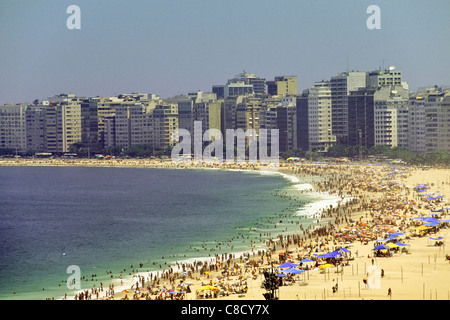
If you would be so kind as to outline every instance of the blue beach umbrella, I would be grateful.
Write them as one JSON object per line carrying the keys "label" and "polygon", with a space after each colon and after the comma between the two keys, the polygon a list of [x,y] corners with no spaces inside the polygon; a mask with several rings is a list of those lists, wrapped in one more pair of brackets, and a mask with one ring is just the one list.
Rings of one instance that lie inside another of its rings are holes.
{"label": "blue beach umbrella", "polygon": [[290,268],[290,269],[283,270],[282,273],[287,273],[298,274],[306,271],[304,270],[302,270],[294,268]]}
{"label": "blue beach umbrella", "polygon": [[319,258],[335,258],[339,255],[341,255],[344,253],[334,251],[334,252],[327,253],[322,255],[315,255]]}
{"label": "blue beach umbrella", "polygon": [[440,224],[440,222],[427,222],[429,223],[425,223],[424,226],[428,226],[432,227],[436,226]]}
{"label": "blue beach umbrella", "polygon": [[397,242],[396,244],[395,242],[395,245],[402,246],[410,246],[408,244],[402,243],[401,242]]}
{"label": "blue beach umbrella", "polygon": [[313,260],[309,259],[306,258],[306,259],[301,260],[299,263],[313,262]]}
{"label": "blue beach umbrella", "polygon": [[371,250],[382,250],[389,249],[389,247],[383,244],[379,244],[381,245],[377,245],[374,249]]}
{"label": "blue beach umbrella", "polygon": [[435,238],[429,237],[429,239],[437,241],[443,239],[443,237]]}
{"label": "blue beach umbrella", "polygon": [[290,263],[291,262],[287,262],[285,263],[284,263],[278,266],[278,268],[290,268],[298,266],[298,264]]}

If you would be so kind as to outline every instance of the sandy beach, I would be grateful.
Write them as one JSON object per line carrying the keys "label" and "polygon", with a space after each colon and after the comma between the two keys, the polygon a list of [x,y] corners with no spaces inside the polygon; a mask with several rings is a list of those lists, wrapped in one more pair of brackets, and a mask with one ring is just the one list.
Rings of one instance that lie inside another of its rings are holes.
{"label": "sandy beach", "polygon": [[[353,199],[338,206],[321,211],[322,220],[314,229],[308,229],[287,237],[280,237],[267,244],[267,250],[234,258],[219,256],[212,260],[186,265],[171,266],[157,277],[147,273],[135,274],[133,278],[107,287],[82,291],[76,299],[176,299],[195,300],[199,299],[264,300],[264,271],[276,270],[276,276],[288,268],[276,268],[286,262],[295,264],[294,268],[301,273],[278,277],[283,285],[279,286],[278,295],[280,300],[334,300],[338,299],[365,300],[450,300],[450,261],[445,258],[450,252],[447,245],[449,237],[448,227],[450,216],[445,208],[450,208],[446,198],[450,195],[450,170],[439,168],[415,168],[386,165],[325,164],[309,163],[281,163],[277,171],[300,178],[318,176],[321,182],[312,183],[316,191],[326,192]],[[49,166],[106,166],[129,167],[192,168],[190,164],[174,163],[169,160],[54,160],[46,159],[22,160],[1,160],[0,165]],[[208,168],[252,170],[275,170],[266,166],[238,164],[200,164],[195,167]],[[378,245],[388,245],[389,249],[373,250]],[[319,256],[334,252],[334,257],[328,258]],[[313,262],[298,263],[308,258]]]}

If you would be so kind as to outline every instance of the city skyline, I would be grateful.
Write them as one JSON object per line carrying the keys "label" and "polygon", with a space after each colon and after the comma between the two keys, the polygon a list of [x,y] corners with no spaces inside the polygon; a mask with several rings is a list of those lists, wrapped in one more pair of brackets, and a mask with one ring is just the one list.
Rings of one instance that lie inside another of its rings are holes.
{"label": "city skyline", "polygon": [[[450,8],[448,1],[375,1],[310,2],[289,0],[277,2],[261,1],[257,3],[233,1],[134,1],[130,2],[110,1],[53,1],[37,2],[23,0],[0,4],[0,33],[4,49],[0,55],[0,69],[3,75],[0,81],[0,105],[8,103],[24,103],[62,93],[74,93],[78,96],[113,96],[121,93],[140,92],[154,93],[164,98],[199,90],[210,92],[212,85],[221,84],[243,70],[269,80],[280,75],[296,75],[298,79],[298,93],[316,83],[346,71],[370,71],[394,65],[401,70],[412,91],[424,86],[449,85],[448,77],[450,44],[445,41],[450,25],[446,15]],[[379,5],[381,13],[381,30],[370,30],[365,23],[370,16],[366,11],[371,4]],[[65,9],[74,4],[80,7],[81,30],[69,30],[65,24],[70,16]]]}

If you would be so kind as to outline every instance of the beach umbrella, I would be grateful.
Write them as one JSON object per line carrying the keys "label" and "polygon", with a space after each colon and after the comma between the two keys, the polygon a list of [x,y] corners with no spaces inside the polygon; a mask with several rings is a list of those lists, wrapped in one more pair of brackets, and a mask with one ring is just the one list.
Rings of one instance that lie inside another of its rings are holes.
{"label": "beach umbrella", "polygon": [[395,248],[400,247],[398,245],[391,243],[386,244],[386,246],[390,248]]}
{"label": "beach umbrella", "polygon": [[436,226],[440,224],[440,222],[427,222],[429,223],[425,223],[424,226],[427,226],[432,227]]}
{"label": "beach umbrella", "polygon": [[337,250],[339,251],[343,251],[347,253],[351,253],[350,252],[348,249],[344,248],[340,248],[340,249]]}
{"label": "beach umbrella", "polygon": [[284,263],[278,266],[278,268],[290,268],[298,266],[298,264],[290,263],[291,262],[287,262],[285,263]]}
{"label": "beach umbrella", "polygon": [[319,265],[319,269],[323,269],[334,266],[331,264],[324,264],[320,266]]}
{"label": "beach umbrella", "polygon": [[209,285],[207,285],[203,287],[197,289],[197,291],[212,290],[219,290],[219,288]]}
{"label": "beach umbrella", "polygon": [[296,274],[301,273],[306,271],[304,270],[302,270],[294,268],[291,268],[281,271],[283,273],[289,273]]}
{"label": "beach umbrella", "polygon": [[389,249],[389,247],[383,244],[379,244],[381,245],[377,245],[374,249],[371,250],[384,250]]}
{"label": "beach umbrella", "polygon": [[306,258],[306,259],[301,260],[299,263],[313,262],[313,260],[309,259]]}
{"label": "beach umbrella", "polygon": [[344,253],[334,251],[334,252],[327,253],[322,255],[317,255],[316,253],[316,257],[321,258],[334,258],[339,255],[341,255]]}
{"label": "beach umbrella", "polygon": [[288,275],[284,274],[279,274],[276,276],[281,277],[285,277]]}
{"label": "beach umbrella", "polygon": [[431,228],[432,227],[421,225],[423,226],[420,226],[413,229],[417,230],[426,230]]}
{"label": "beach umbrella", "polygon": [[394,244],[398,245],[396,246],[407,246],[409,245],[404,243],[398,242]]}
{"label": "beach umbrella", "polygon": [[429,237],[429,239],[437,241],[443,239],[443,237],[435,238]]}

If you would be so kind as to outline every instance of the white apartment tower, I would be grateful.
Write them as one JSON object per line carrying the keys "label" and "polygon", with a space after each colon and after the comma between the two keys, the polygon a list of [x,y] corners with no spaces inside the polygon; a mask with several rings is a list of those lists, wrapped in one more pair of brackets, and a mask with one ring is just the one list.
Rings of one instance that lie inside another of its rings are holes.
{"label": "white apartment tower", "polygon": [[409,92],[400,85],[395,86],[384,86],[375,92],[374,97],[374,135],[375,145],[384,145],[392,147],[399,146],[408,149],[408,110]]}
{"label": "white apartment tower", "polygon": [[316,83],[309,89],[308,102],[308,114],[309,130],[308,134],[309,138],[309,146],[310,150],[325,151],[331,146],[336,143],[336,137],[333,133],[332,120],[332,116],[331,89],[330,82],[326,81]]}

